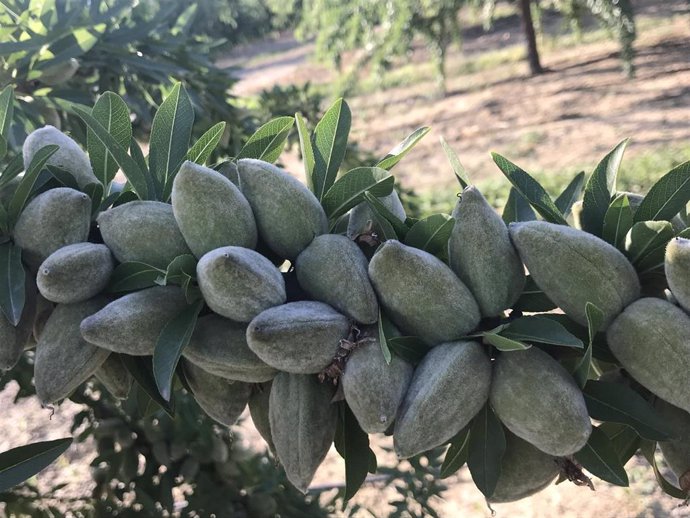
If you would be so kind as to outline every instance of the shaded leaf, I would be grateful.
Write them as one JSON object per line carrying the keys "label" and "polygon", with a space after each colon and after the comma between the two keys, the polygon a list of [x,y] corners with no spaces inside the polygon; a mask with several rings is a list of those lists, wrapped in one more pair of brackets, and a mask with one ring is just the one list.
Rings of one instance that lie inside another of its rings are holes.
{"label": "shaded leaf", "polygon": [[295,121],[294,117],[286,116],[282,116],[274,119],[263,125],[251,136],[238,154],[237,159],[248,158],[262,160],[267,162],[274,163],[279,157],[283,150],[289,134]]}
{"label": "shaded leaf", "polygon": [[225,130],[226,122],[221,122],[214,125],[199,138],[192,147],[187,154],[186,159],[201,165],[205,165],[208,159],[217,146]]}
{"label": "shaded leaf", "polygon": [[537,316],[525,316],[512,321],[508,325],[505,329],[500,332],[500,335],[514,340],[525,342],[535,342],[546,344],[578,348],[583,348],[584,346],[582,341],[571,333],[557,321],[548,318]]}
{"label": "shaded leaf", "polygon": [[351,122],[351,113],[348,104],[341,98],[333,103],[316,126],[312,138],[312,147],[314,154],[314,165],[312,185],[314,186],[314,193],[318,199],[322,200],[336,179],[338,171],[345,155]]}
{"label": "shaded leaf", "polygon": [[18,154],[12,158],[3,171],[0,177],[0,189],[6,185],[19,175],[24,169],[23,163],[23,159],[22,154]]}
{"label": "shaded leaf", "polygon": [[677,166],[665,175],[653,185],[636,211],[634,216],[636,222],[655,220],[670,220],[684,209],[690,200],[690,160]]}
{"label": "shaded leaf", "polygon": [[392,169],[411,149],[415,147],[418,142],[429,132],[431,128],[425,126],[415,130],[402,141],[387,153],[385,157],[376,164],[377,167],[387,170]]}
{"label": "shaded leaf", "polygon": [[503,211],[502,217],[503,221],[507,224],[514,222],[532,221],[537,219],[537,217],[528,201],[515,187],[511,187],[507,201]]}
{"label": "shaded leaf", "polygon": [[671,223],[667,221],[641,221],[634,224],[626,236],[625,245],[625,253],[630,261],[640,273],[644,273],[664,265],[665,250],[667,244],[675,235]]}
{"label": "shaded leaf", "polygon": [[640,437],[633,429],[626,425],[612,422],[604,422],[599,427],[600,430],[604,431],[614,447],[622,464],[625,465],[636,453],[642,441]]}
{"label": "shaded leaf", "polygon": [[604,217],[603,225],[602,238],[621,251],[625,250],[625,244],[626,236],[633,224],[633,212],[626,194],[621,194],[612,201]]}
{"label": "shaded leaf", "polygon": [[455,175],[460,185],[463,189],[467,187],[471,183],[466,171],[462,165],[457,154],[455,152],[441,135],[440,142],[442,147],[447,157]]}
{"label": "shaded leaf", "polygon": [[34,476],[52,463],[66,451],[72,443],[72,437],[34,443],[11,449],[0,454],[0,493],[4,492]]}
{"label": "shaded leaf", "polygon": [[9,203],[8,210],[8,215],[11,227],[13,226],[22,211],[32,192],[37,179],[49,159],[60,147],[56,145],[48,145],[38,150],[34,155],[24,175],[16,189]]}
{"label": "shaded leaf", "polygon": [[442,480],[454,474],[467,462],[469,451],[470,428],[466,427],[450,440],[450,445],[446,452],[439,476]]}
{"label": "shaded leaf", "polygon": [[616,191],[616,182],[617,176],[625,149],[628,143],[628,139],[621,142],[599,162],[586,185],[583,200],[583,208],[581,216],[582,226],[584,230],[601,238],[604,219],[613,195]]}
{"label": "shaded leaf", "polygon": [[576,365],[573,374],[576,381],[582,389],[586,386],[589,376],[591,366],[593,345],[595,340],[596,335],[602,327],[604,320],[604,313],[594,304],[587,301],[586,308],[586,313],[588,324],[588,345],[582,358]]}
{"label": "shaded leaf", "polygon": [[314,151],[312,145],[312,140],[303,117],[300,113],[295,113],[295,119],[299,138],[301,155],[304,165],[305,175],[309,189],[315,193],[315,189],[313,173],[315,165]]}
{"label": "shaded leaf", "polygon": [[573,205],[579,198],[582,193],[584,184],[585,175],[584,171],[580,171],[557,198],[554,203],[564,217],[568,217]]}
{"label": "shaded leaf", "polygon": [[25,285],[26,279],[26,274],[21,259],[22,249],[10,243],[2,243],[0,247],[0,286],[0,308],[7,320],[15,327],[19,324],[25,303],[26,291]]}
{"label": "shaded leaf", "polygon": [[455,223],[455,219],[445,214],[434,214],[419,221],[410,229],[405,236],[405,244],[425,251],[434,255],[436,255],[443,251],[447,246],[448,241]]}
{"label": "shaded leaf", "polygon": [[156,285],[156,281],[160,276],[165,276],[166,272],[148,264],[140,262],[126,262],[118,265],[113,272],[107,292],[114,293],[138,290]]}
{"label": "shaded leaf", "polygon": [[[112,92],[107,92],[99,97],[92,110],[91,114],[103,127],[125,150],[132,139],[132,127],[127,106],[120,96]],[[96,137],[92,129],[87,128],[87,148],[94,174],[105,187],[112,181],[118,169],[118,164],[101,140]]]}
{"label": "shaded leaf", "polygon": [[578,452],[574,454],[575,459],[588,471],[592,474],[612,484],[625,487],[629,485],[628,477],[623,465],[613,445],[605,432],[594,426],[591,435],[586,445]]}
{"label": "shaded leaf", "polygon": [[364,193],[368,191],[375,197],[388,196],[393,190],[395,179],[388,171],[375,167],[358,167],[347,172],[334,183],[322,198],[322,205],[329,220],[333,221],[364,200]]}
{"label": "shaded leaf", "polygon": [[628,425],[634,429],[641,437],[652,440],[666,440],[672,435],[672,431],[664,420],[644,398],[631,388],[624,384],[600,381],[589,381],[583,391],[590,416],[598,421],[610,421]]}
{"label": "shaded leaf", "polygon": [[554,309],[558,306],[550,300],[536,284],[531,276],[527,274],[526,279],[525,286],[520,297],[513,307],[514,311],[529,312],[546,312]]}
{"label": "shaded leaf", "polygon": [[172,383],[175,370],[183,349],[187,346],[195,327],[198,316],[204,304],[203,299],[184,309],[164,326],[158,338],[153,355],[153,372],[158,389],[164,400],[169,401],[172,395]]}
{"label": "shaded leaf", "polygon": [[372,210],[376,219],[380,226],[382,227],[381,220],[386,228],[386,235],[391,234],[391,237],[386,237],[386,239],[404,238],[408,231],[408,227],[399,219],[374,195],[370,192],[365,192],[364,197],[366,201]]}
{"label": "shaded leaf", "polygon": [[545,220],[552,223],[567,225],[565,219],[548,194],[540,184],[531,176],[519,167],[500,155],[492,153],[493,160],[516,189]]}
{"label": "shaded leaf", "polygon": [[494,493],[501,471],[501,463],[506,447],[506,440],[502,424],[495,415],[488,402],[472,421],[470,432],[468,455],[467,463],[473,480],[478,489],[488,498]]}
{"label": "shaded leaf", "polygon": [[8,84],[0,93],[0,135],[6,140],[8,140],[10,127],[13,119],[14,103],[14,91],[12,86]]}
{"label": "shaded leaf", "polygon": [[680,499],[687,500],[690,495],[667,480],[660,471],[657,464],[655,456],[656,448],[656,442],[648,441],[643,441],[641,448],[642,453],[653,469],[657,482],[664,492],[671,497]]}
{"label": "shaded leaf", "polygon": [[346,485],[344,497],[345,501],[350,500],[357,492],[365,480],[369,469],[371,451],[369,447],[369,440],[368,436],[361,428],[354,415],[347,404],[343,404],[343,449],[342,453],[345,460],[345,478]]}
{"label": "shaded leaf", "polygon": [[379,308],[378,328],[379,338],[379,342],[386,364],[390,365],[392,358],[391,352],[388,345],[388,337],[393,336],[391,332],[387,329],[385,324],[388,323],[381,311],[381,308]]}
{"label": "shaded leaf", "polygon": [[170,417],[174,417],[174,398],[167,402],[160,394],[154,376],[152,368],[152,356],[133,356],[122,354],[120,356],[125,366],[141,388],[149,397],[153,401],[165,411]]}
{"label": "shaded leaf", "polygon": [[503,336],[497,333],[487,332],[482,334],[483,341],[497,348],[498,350],[507,352],[514,351],[519,351],[529,349],[532,345]]}
{"label": "shaded leaf", "polygon": [[397,336],[388,339],[387,342],[389,349],[397,356],[403,359],[413,365],[417,365],[424,357],[431,348],[418,337],[414,336]]}

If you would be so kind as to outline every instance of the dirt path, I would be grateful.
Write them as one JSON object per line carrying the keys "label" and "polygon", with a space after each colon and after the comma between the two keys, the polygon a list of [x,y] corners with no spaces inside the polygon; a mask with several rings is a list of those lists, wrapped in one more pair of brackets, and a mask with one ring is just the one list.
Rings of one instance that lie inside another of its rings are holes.
{"label": "dirt path", "polygon": [[[670,147],[688,146],[690,138],[690,10],[684,2],[667,2],[639,2],[639,9],[645,16],[644,27],[637,39],[637,77],[631,81],[621,75],[617,42],[607,41],[543,51],[543,63],[550,72],[540,77],[529,77],[522,61],[514,61],[473,73],[452,73],[483,49],[509,49],[521,42],[515,23],[500,23],[488,35],[473,29],[466,36],[463,55],[452,55],[449,60],[448,95],[442,99],[432,99],[433,82],[424,81],[348,99],[353,109],[353,136],[363,149],[382,155],[408,133],[421,125],[430,125],[433,131],[396,169],[396,175],[405,186],[423,190],[440,190],[453,185],[454,180],[438,142],[442,135],[457,152],[475,181],[501,176],[489,157],[489,151],[497,151],[529,170],[561,171],[583,168],[589,171],[603,155],[622,139],[633,137],[627,155],[637,155]],[[332,79],[332,72],[308,61],[311,44],[299,45],[286,34],[274,42],[244,49],[228,60],[233,64],[249,63],[238,86],[238,93],[250,94],[276,84]],[[290,168],[299,169],[295,156],[286,160]],[[424,59],[424,51],[419,49],[410,60]],[[690,156],[678,156],[678,161],[689,160]]]}

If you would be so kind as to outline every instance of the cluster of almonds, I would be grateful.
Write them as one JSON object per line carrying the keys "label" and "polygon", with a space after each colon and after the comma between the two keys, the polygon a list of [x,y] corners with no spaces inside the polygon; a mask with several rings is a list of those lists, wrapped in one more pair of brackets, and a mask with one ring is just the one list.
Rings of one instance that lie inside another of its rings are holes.
{"label": "cluster of almonds", "polygon": [[[254,423],[296,487],[305,491],[333,442],[339,413],[333,401],[344,399],[365,433],[392,433],[398,457],[407,458],[448,442],[489,403],[506,429],[507,447],[492,502],[511,501],[528,496],[550,484],[560,472],[559,458],[571,456],[585,446],[593,429],[583,394],[570,372],[545,348],[499,352],[472,336],[484,323],[502,321],[524,291],[526,268],[537,285],[574,323],[587,326],[586,306],[589,301],[600,309],[610,349],[630,376],[659,398],[659,406],[678,427],[678,436],[661,447],[676,475],[687,478],[690,467],[690,317],[683,311],[690,308],[690,241],[673,240],[667,250],[667,280],[682,309],[660,298],[642,298],[636,270],[619,250],[596,236],[575,228],[538,221],[506,225],[474,186],[465,189],[452,216],[456,220],[447,247],[447,261],[393,239],[380,243],[374,216],[365,202],[350,211],[346,232],[333,234],[320,202],[306,186],[273,164],[245,158],[223,173],[186,161],[175,176],[170,203],[136,200],[103,210],[93,225],[88,195],[62,186],[33,197],[19,217],[12,236],[36,282],[27,282],[27,303],[19,326],[0,322],[2,368],[12,368],[32,335],[36,339],[35,382],[42,403],[59,402],[94,374],[118,397],[126,396],[131,380],[118,355],[152,356],[163,328],[189,306],[189,291],[178,285],[151,286],[115,298],[108,288],[117,265],[143,263],[164,270],[178,257],[192,255],[197,259],[195,278],[205,305],[182,355],[184,377],[200,406],[218,422],[232,426],[248,403]],[[24,146],[25,164],[42,145],[61,145],[51,163],[72,173],[81,187],[94,180],[86,154],[73,141],[50,126],[30,134]],[[378,320],[383,312],[395,327],[391,334],[416,337],[430,349],[417,366],[396,355],[387,363],[381,350]],[[407,218],[396,192],[380,200],[402,223]]]}

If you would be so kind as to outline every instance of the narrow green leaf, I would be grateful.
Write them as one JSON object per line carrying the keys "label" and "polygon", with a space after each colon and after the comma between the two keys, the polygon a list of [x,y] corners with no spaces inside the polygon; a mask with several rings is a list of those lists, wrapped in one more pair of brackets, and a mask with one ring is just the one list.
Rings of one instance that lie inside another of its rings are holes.
{"label": "narrow green leaf", "polygon": [[335,181],[346,151],[351,122],[351,113],[348,104],[341,98],[333,103],[316,126],[312,138],[312,146],[314,153],[314,165],[313,176],[314,194],[321,201]]}
{"label": "narrow green leaf", "polygon": [[165,276],[166,272],[153,266],[140,262],[126,262],[118,265],[113,272],[107,292],[114,293],[138,290],[156,285],[156,281],[160,276]]}
{"label": "narrow green leaf", "polygon": [[506,440],[502,424],[495,415],[488,402],[471,423],[467,464],[474,482],[478,489],[488,498],[493,494],[501,472],[501,463],[506,447]]}
{"label": "narrow green leaf", "polygon": [[434,255],[436,255],[443,251],[447,246],[448,240],[452,232],[456,220],[446,214],[434,214],[419,221],[408,231],[405,237],[405,244],[425,251]]}
{"label": "narrow green leaf", "polygon": [[370,192],[364,192],[364,198],[372,210],[380,226],[384,226],[387,234],[392,234],[392,237],[385,237],[388,239],[404,238],[408,230],[407,226],[402,222],[374,195]]}
{"label": "narrow green leaf", "polygon": [[513,307],[514,311],[529,312],[546,312],[554,309],[558,306],[552,302],[535,283],[532,277],[528,275],[521,296]]}
{"label": "narrow green leaf", "polygon": [[690,160],[674,168],[653,185],[635,212],[635,222],[654,220],[670,220],[684,209],[690,200]]}
{"label": "narrow green leaf", "polygon": [[395,355],[403,359],[413,365],[417,365],[424,357],[431,348],[418,337],[414,336],[395,336],[387,340],[388,347]]}
{"label": "narrow green leaf", "polygon": [[166,186],[162,198],[167,201],[174,177],[187,155],[194,121],[194,111],[189,97],[181,83],[177,83],[156,112],[152,124],[149,145],[149,168],[151,173],[157,180],[159,185]]}
{"label": "narrow green leaf", "polygon": [[420,127],[414,131],[387,153],[387,155],[376,164],[376,166],[386,170],[392,169],[410,150],[414,148],[419,141],[430,131],[431,127]]}
{"label": "narrow green leaf", "polygon": [[626,236],[633,224],[633,212],[626,194],[621,194],[612,201],[604,217],[603,225],[602,238],[623,252],[625,246],[625,242]]}
{"label": "narrow green leaf", "polygon": [[591,367],[593,347],[596,335],[602,327],[604,320],[604,314],[594,303],[586,302],[586,313],[588,324],[588,345],[582,358],[576,365],[573,372],[573,376],[580,387],[584,388],[588,381]]}
{"label": "narrow green leaf", "polygon": [[6,207],[0,202],[0,236],[9,236],[9,218]]}
{"label": "narrow green leaf", "polygon": [[5,139],[0,134],[0,160],[1,160],[6,156],[7,152],[7,143]]}
{"label": "narrow green leaf", "polygon": [[611,442],[623,466],[635,455],[641,444],[642,440],[638,434],[630,427],[619,423],[609,422],[604,422],[599,427],[600,430],[604,431]]}
{"label": "narrow green leaf", "polygon": [[158,338],[153,355],[153,372],[158,389],[163,399],[169,402],[172,395],[172,385],[173,377],[183,349],[187,346],[196,325],[198,316],[204,304],[203,299],[184,309],[164,326]]}
{"label": "narrow green leaf", "polygon": [[12,85],[7,85],[0,93],[0,135],[6,140],[8,140],[9,131],[13,119],[14,103],[14,91]]}
{"label": "narrow green leaf", "polygon": [[391,352],[388,345],[388,336],[387,330],[385,324],[386,323],[385,318],[381,311],[381,308],[379,308],[378,329],[379,337],[379,341],[382,353],[387,364],[390,365],[392,358]]}
{"label": "narrow green leaf", "polygon": [[659,469],[655,458],[656,446],[656,442],[650,441],[643,441],[641,449],[642,453],[653,469],[657,482],[664,492],[671,497],[687,501],[690,495],[667,480],[663,475]]}
{"label": "narrow green leaf", "polygon": [[594,426],[591,435],[586,445],[578,452],[574,454],[575,459],[588,471],[592,474],[612,484],[625,487],[629,485],[628,477],[623,465],[613,445],[605,432]]}
{"label": "narrow green leaf", "polygon": [[45,168],[50,174],[53,178],[57,180],[62,186],[70,188],[80,191],[78,183],[76,179],[72,173],[59,167],[47,164]]}
{"label": "narrow green leaf", "polygon": [[355,416],[346,404],[344,404],[344,420],[343,425],[344,439],[343,444],[345,464],[345,473],[346,485],[344,499],[346,501],[350,500],[357,492],[364,482],[369,471],[370,454],[372,453],[369,447],[369,440],[368,436],[361,428]]}
{"label": "narrow green leaf", "polygon": [[108,132],[88,111],[75,105],[72,109],[84,122],[94,135],[109,151],[127,178],[133,189],[140,199],[148,199],[149,195],[155,196],[155,188],[151,176],[148,171],[140,168],[139,163],[129,156],[126,149],[119,144]]}
{"label": "narrow green leaf", "polygon": [[51,464],[67,450],[72,443],[72,438],[63,438],[55,440],[34,443],[11,449],[0,454],[0,493],[4,492],[34,476]]}
{"label": "narrow green leaf", "polygon": [[248,158],[257,159],[272,163],[278,159],[283,150],[289,134],[295,121],[293,117],[285,116],[273,119],[259,128],[248,140],[238,155],[237,159]]}
{"label": "narrow green leaf", "polygon": [[625,245],[625,253],[638,272],[644,273],[664,265],[665,249],[667,244],[675,235],[671,223],[667,221],[641,221],[634,224],[626,236]]}
{"label": "narrow green leaf", "polygon": [[583,348],[584,344],[580,339],[572,334],[558,322],[548,318],[537,316],[525,316],[512,321],[508,325],[505,329],[500,332],[500,335],[514,340],[525,342],[536,342],[545,344],[578,348]]}
{"label": "narrow green leaf", "polygon": [[25,286],[26,278],[26,273],[22,264],[21,257],[22,252],[20,248],[10,243],[2,243],[0,247],[0,286],[0,308],[8,321],[14,326],[18,325],[24,308],[26,292]]}
{"label": "narrow green leaf", "polygon": [[138,166],[141,171],[145,174],[147,178],[150,176],[150,173],[147,161],[139,144],[134,137],[130,140],[129,146],[130,156]]}
{"label": "narrow green leaf", "polygon": [[643,438],[653,440],[666,440],[672,435],[672,431],[664,420],[644,398],[631,388],[623,384],[599,381],[589,381],[583,391],[590,416],[596,420],[616,422],[630,426]]}
{"label": "narrow green leaf", "polygon": [[7,185],[10,181],[17,177],[22,172],[24,168],[23,163],[23,159],[22,154],[18,154],[12,158],[3,171],[0,177],[0,189]]}
{"label": "narrow green leaf", "polygon": [[226,122],[221,122],[214,125],[199,138],[189,151],[186,159],[201,165],[205,165],[208,159],[217,146],[225,130]]}
{"label": "narrow green leaf", "polygon": [[32,159],[8,206],[8,215],[11,227],[13,226],[29,198],[39,175],[50,157],[60,148],[56,145],[48,145],[38,150]]}
{"label": "narrow green leaf", "polygon": [[100,210],[100,207],[103,200],[104,189],[102,184],[94,182],[86,185],[83,190],[90,198],[92,202],[92,217],[96,216]]}
{"label": "narrow green leaf", "polygon": [[447,157],[455,175],[462,189],[466,188],[467,186],[471,184],[469,177],[465,169],[461,163],[458,156],[442,136],[441,135],[440,142],[442,147]]}
{"label": "narrow green leaf", "polygon": [[164,279],[166,284],[170,283],[181,284],[186,276],[196,280],[196,270],[197,260],[192,254],[184,254],[173,259],[168,266]]}
{"label": "narrow green leaf", "polygon": [[305,175],[309,189],[313,192],[315,192],[313,173],[315,165],[314,151],[312,145],[312,140],[303,117],[300,113],[296,113],[295,118],[299,139],[302,158],[304,165]]}
{"label": "narrow green leaf", "polygon": [[144,392],[171,417],[174,417],[175,412],[174,405],[174,398],[169,401],[162,398],[156,384],[152,368],[152,357],[148,356],[133,356],[122,354],[121,358],[127,369]]}
{"label": "narrow green leaf", "polygon": [[515,187],[511,187],[507,201],[503,211],[502,218],[506,225],[512,222],[532,221],[537,219],[536,214],[527,200]]}
{"label": "narrow green leaf", "polygon": [[457,434],[451,439],[449,448],[446,452],[439,476],[442,479],[447,478],[454,474],[467,462],[469,451],[470,428],[466,427]]}
{"label": "narrow green leaf", "polygon": [[583,202],[583,209],[581,217],[583,229],[601,238],[604,219],[612,197],[615,193],[617,176],[625,149],[628,143],[628,139],[621,142],[601,160],[590,177],[585,187]]}
{"label": "narrow green leaf", "polygon": [[375,167],[358,167],[347,172],[334,183],[322,198],[322,205],[330,221],[333,221],[364,200],[364,193],[368,191],[375,197],[382,197],[391,194],[395,180],[388,171]]}
{"label": "narrow green leaf", "polygon": [[[132,127],[127,106],[120,96],[112,92],[107,92],[99,97],[92,110],[91,114],[103,127],[123,148],[127,148],[132,137]],[[87,128],[87,148],[94,174],[105,187],[112,181],[118,169],[118,164],[101,140],[96,137],[92,129]]]}
{"label": "narrow green leaf", "polygon": [[556,206],[565,218],[569,215],[573,205],[579,198],[583,191],[585,175],[584,171],[580,171],[573,179],[554,202]]}
{"label": "narrow green leaf", "polygon": [[519,167],[500,155],[492,153],[493,160],[506,177],[510,180],[512,184],[515,188],[546,221],[558,224],[567,225],[565,219],[548,194],[540,184],[531,176]]}
{"label": "narrow green leaf", "polygon": [[506,337],[496,333],[488,332],[482,334],[483,341],[497,348],[498,350],[506,352],[515,351],[520,351],[528,349],[532,346],[531,345],[523,342]]}

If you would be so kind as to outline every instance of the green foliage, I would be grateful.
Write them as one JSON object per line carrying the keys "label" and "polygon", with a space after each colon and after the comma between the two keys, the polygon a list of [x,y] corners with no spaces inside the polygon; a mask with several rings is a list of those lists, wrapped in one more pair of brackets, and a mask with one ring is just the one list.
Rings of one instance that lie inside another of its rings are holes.
{"label": "green foliage", "polygon": [[193,135],[198,136],[219,120],[227,122],[229,130],[223,137],[222,144],[232,155],[238,151],[244,136],[252,128],[252,122],[239,112],[229,91],[235,81],[229,70],[217,67],[211,59],[212,50],[224,42],[192,30],[193,20],[202,18],[199,11],[205,7],[175,2],[120,0],[113,2],[78,0],[57,3],[45,1],[8,0],[0,10],[0,21],[5,35],[0,50],[0,86],[9,84],[15,87],[17,115],[9,140],[10,146],[16,148],[31,130],[47,122],[72,133],[78,141],[87,142],[81,126],[66,104],[73,102],[91,106],[99,92],[112,91],[122,96],[132,112],[135,135],[141,138],[150,131],[156,109],[170,92],[175,81],[180,81],[187,90],[196,115]]}

